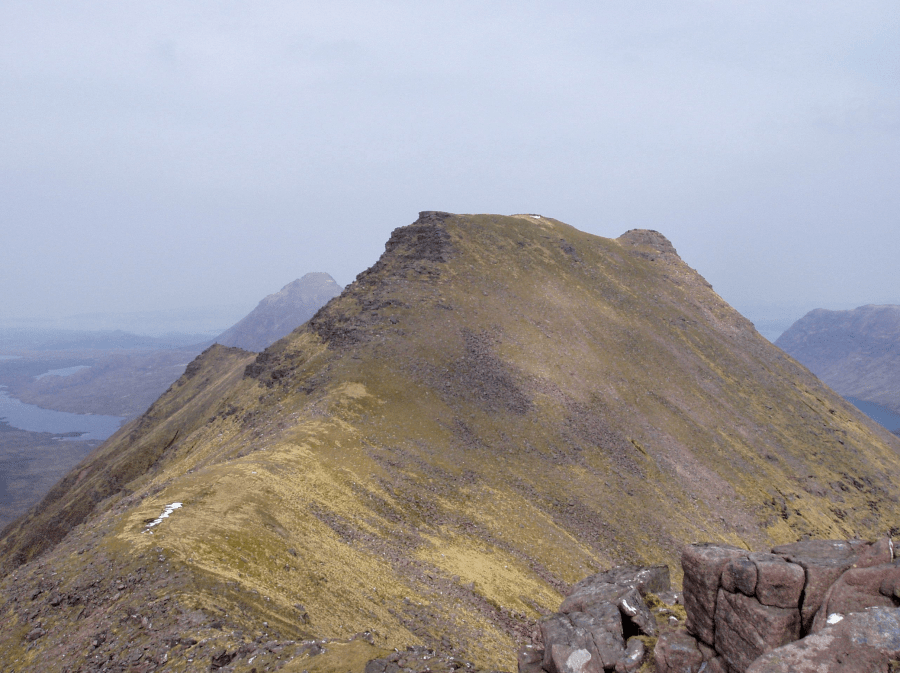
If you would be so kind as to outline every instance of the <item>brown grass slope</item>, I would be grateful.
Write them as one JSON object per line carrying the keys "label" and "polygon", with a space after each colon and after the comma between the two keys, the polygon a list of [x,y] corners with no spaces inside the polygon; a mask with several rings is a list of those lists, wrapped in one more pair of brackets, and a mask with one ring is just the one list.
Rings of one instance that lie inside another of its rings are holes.
{"label": "brown grass slope", "polygon": [[843,395],[876,403],[900,413],[900,306],[888,305],[869,305],[846,311],[814,310],[805,315],[779,337],[775,344],[806,366],[830,386]]}
{"label": "brown grass slope", "polygon": [[[590,572],[622,562],[675,564],[681,544],[712,539],[757,549],[808,535],[822,537],[874,536],[897,524],[900,507],[892,477],[900,471],[900,444],[754,331],[655,231],[631,231],[614,240],[591,236],[550,218],[423,213],[417,222],[394,232],[381,259],[301,328],[255,357],[216,348],[203,355],[146,417],[110,440],[3,540],[5,563],[44,554],[11,572],[0,587],[0,618],[11,624],[0,637],[0,659],[20,671],[41,656],[89,671],[94,657],[166,656],[166,670],[207,670],[216,647],[228,652],[265,631],[265,638],[345,638],[367,630],[380,648],[421,643],[474,660],[482,666],[513,669],[515,644],[530,638],[539,614],[556,608],[566,587]],[[53,547],[26,533],[37,524],[50,527],[55,542],[70,525],[73,531]],[[68,600],[33,610],[33,587]],[[151,530],[146,526],[174,501],[184,504]],[[84,616],[85,585],[102,597]],[[136,466],[110,482],[110,465]],[[105,634],[101,646],[80,651],[99,631]],[[45,634],[28,642],[37,620]],[[147,618],[152,628],[122,614]]]}
{"label": "brown grass slope", "polygon": [[152,405],[142,417],[125,425],[103,445],[93,452],[50,490],[46,497],[25,515],[8,526],[0,537],[0,558],[3,570],[8,572],[56,544],[74,527],[89,517],[97,504],[127,488],[128,483],[148,472],[167,449],[175,443],[179,435],[189,433],[206,420],[210,408],[218,405],[222,390],[239,379],[252,355],[239,349],[214,346],[203,353],[189,366],[182,377]]}

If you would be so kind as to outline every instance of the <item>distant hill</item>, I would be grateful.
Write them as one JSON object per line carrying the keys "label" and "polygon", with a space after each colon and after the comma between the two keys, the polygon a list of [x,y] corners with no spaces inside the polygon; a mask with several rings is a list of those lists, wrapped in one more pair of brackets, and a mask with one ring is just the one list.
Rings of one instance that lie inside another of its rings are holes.
{"label": "distant hill", "polygon": [[75,330],[44,328],[0,328],[0,349],[15,351],[27,350],[34,351],[45,351],[118,350],[155,350],[177,348],[210,343],[208,335],[192,333],[171,333],[160,336],[151,336],[131,333],[121,330]]}
{"label": "distant hill", "polygon": [[[59,367],[47,365],[56,359],[64,357],[68,352],[46,351],[47,359],[39,357],[45,352],[32,353],[18,361],[0,362],[0,385],[5,385],[10,395],[24,402],[45,408],[74,413],[112,415],[132,418],[141,414],[184,372],[185,368],[203,349],[203,345],[183,348],[172,348],[153,350],[135,350],[79,351],[62,360]],[[72,365],[80,365],[86,368],[66,376],[41,375],[37,373]]]}
{"label": "distant hill", "polygon": [[[516,670],[516,647],[536,637],[540,615],[555,611],[572,584],[597,570],[624,563],[669,563],[677,577],[682,546],[700,539],[757,549],[802,538],[873,538],[900,522],[900,439],[878,426],[760,334],[679,257],[670,241],[656,231],[632,230],[615,239],[595,237],[549,217],[423,213],[415,223],[394,230],[381,258],[309,321],[259,354],[217,345],[203,352],[148,410],[99,447],[0,537],[0,657],[4,671],[252,671],[363,671],[365,660],[420,644],[488,670]],[[324,663],[343,652],[358,663]]]}
{"label": "distant hill", "polygon": [[838,311],[819,309],[810,312],[795,323],[776,340],[775,344],[806,366],[826,383],[842,395],[878,404],[900,414],[900,305],[867,305],[852,310]]}
{"label": "distant hill", "polygon": [[329,274],[321,272],[306,273],[302,278],[289,283],[278,292],[265,297],[251,313],[216,338],[215,342],[225,346],[238,347],[249,351],[260,352],[310,319],[316,311],[334,297],[340,294],[342,288]]}

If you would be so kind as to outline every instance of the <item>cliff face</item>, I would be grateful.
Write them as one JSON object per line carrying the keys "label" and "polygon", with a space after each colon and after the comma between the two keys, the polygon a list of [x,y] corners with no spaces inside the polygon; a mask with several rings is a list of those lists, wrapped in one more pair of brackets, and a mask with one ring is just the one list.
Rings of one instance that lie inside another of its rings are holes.
{"label": "cliff face", "polygon": [[[683,544],[707,539],[749,548],[795,541],[803,535],[829,538],[874,537],[896,523],[900,513],[894,477],[900,470],[900,440],[866,422],[860,413],[761,336],[680,259],[669,241],[656,232],[631,231],[616,239],[594,237],[548,217],[429,214],[393,233],[382,258],[302,327],[257,355],[217,346],[203,354],[145,416],[115,435],[0,540],[0,558],[9,572],[0,586],[0,660],[21,671],[52,651],[90,671],[95,657],[107,662],[134,656],[151,667],[165,656],[167,670],[206,670],[222,652],[246,664],[256,641],[366,638],[324,648],[347,653],[423,644],[492,667],[513,668],[515,645],[534,636],[539,615],[556,609],[566,588],[589,573],[620,563],[675,565]],[[279,661],[297,657],[296,670],[313,669],[307,654],[292,648]]]}
{"label": "cliff face", "polygon": [[806,366],[826,383],[843,395],[876,403],[900,413],[900,306],[884,305],[869,305],[846,311],[813,310],[796,322],[776,341],[776,345]]}
{"label": "cliff face", "polygon": [[278,292],[264,298],[254,310],[240,321],[217,337],[216,342],[225,346],[238,347],[245,350],[258,352],[263,350],[301,325],[314,315],[316,311],[334,297],[340,294],[342,288],[329,274],[320,272],[309,273],[287,285]]}

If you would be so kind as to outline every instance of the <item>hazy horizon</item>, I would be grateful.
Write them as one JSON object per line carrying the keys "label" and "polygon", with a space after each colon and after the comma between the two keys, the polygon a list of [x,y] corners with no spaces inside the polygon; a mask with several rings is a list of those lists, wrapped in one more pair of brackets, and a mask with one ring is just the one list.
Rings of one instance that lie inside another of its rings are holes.
{"label": "hazy horizon", "polygon": [[[146,311],[99,311],[90,313],[10,318],[0,322],[0,328],[47,329],[95,331],[121,330],[141,335],[160,336],[176,333],[214,336],[229,328],[252,311],[263,297],[253,302],[242,304],[197,306]],[[857,308],[857,305],[838,305],[826,306],[782,303],[756,304],[751,302],[742,306],[731,304],[755,324],[756,329],[772,342],[792,324],[813,309],[846,310]],[[896,304],[900,302],[868,302]],[[279,288],[267,294],[276,293]]]}
{"label": "hazy horizon", "polygon": [[615,238],[630,228],[659,229],[728,302],[759,324],[795,320],[812,308],[844,309],[872,303],[900,303],[895,259],[900,235],[900,86],[900,18],[894,3],[711,3],[701,0],[672,3],[484,3],[336,2],[324,7],[306,3],[177,3],[167,0],[145,6],[106,2],[77,5],[12,0],[0,7],[0,123],[0,198],[4,204],[4,244],[0,248],[0,325],[92,314],[144,314],[226,307],[240,318],[268,294],[310,271],[327,271],[343,286],[377,260],[392,229],[415,221],[418,211],[542,213],[594,234]]}

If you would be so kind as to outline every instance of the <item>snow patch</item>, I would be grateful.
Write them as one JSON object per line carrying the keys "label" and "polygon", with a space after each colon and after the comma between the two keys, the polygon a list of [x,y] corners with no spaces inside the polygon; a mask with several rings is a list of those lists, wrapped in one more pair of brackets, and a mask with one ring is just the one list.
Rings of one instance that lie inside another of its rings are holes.
{"label": "snow patch", "polygon": [[169,517],[175,510],[180,508],[184,505],[180,502],[176,502],[166,506],[162,514],[158,518],[146,525],[145,532],[152,532],[149,529],[160,524],[164,519]]}
{"label": "snow patch", "polygon": [[836,624],[843,620],[844,616],[839,613],[833,613],[828,616],[827,620],[827,624],[830,625]]}

